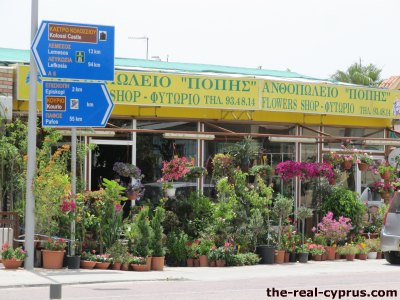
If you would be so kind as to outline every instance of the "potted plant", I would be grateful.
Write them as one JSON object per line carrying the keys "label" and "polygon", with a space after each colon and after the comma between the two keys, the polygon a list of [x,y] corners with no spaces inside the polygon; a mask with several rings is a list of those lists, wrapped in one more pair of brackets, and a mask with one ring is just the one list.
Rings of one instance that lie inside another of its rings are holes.
{"label": "potted plant", "polygon": [[62,268],[65,251],[65,249],[67,245],[64,239],[62,238],[51,238],[49,237],[43,244],[43,248],[42,252],[43,258],[43,268],[48,269],[60,269]]}
{"label": "potted plant", "polygon": [[97,259],[95,252],[95,250],[92,250],[92,254],[91,252],[87,252],[85,251],[81,253],[80,267],[84,269],[92,269],[95,267]]}
{"label": "potted plant", "polygon": [[128,185],[125,190],[128,200],[136,200],[141,198],[142,197],[143,197],[145,191],[144,186],[141,182],[140,180],[135,180],[128,184]]}
{"label": "potted plant", "polygon": [[225,177],[232,178],[235,169],[233,159],[229,154],[225,154],[219,153],[213,157],[212,162],[213,170],[212,177],[217,181],[221,178]]}
{"label": "potted plant", "polygon": [[356,245],[349,243],[350,244],[346,244],[337,248],[337,252],[342,255],[344,255],[346,256],[346,260],[350,261],[354,260],[355,256],[358,252],[359,251]]}
{"label": "potted plant", "polygon": [[208,173],[207,169],[203,168],[205,167],[197,166],[193,166],[189,168],[189,172],[186,173],[185,178],[190,179],[195,179],[199,178],[203,176],[206,176]]}
{"label": "potted plant", "polygon": [[212,247],[213,246],[213,242],[210,240],[206,239],[202,239],[200,242],[199,247],[199,266],[202,267],[208,267],[209,265],[208,257],[208,253]]}
{"label": "potted plant", "polygon": [[392,166],[385,160],[381,160],[376,168],[375,172],[376,174],[379,173],[382,179],[386,180],[384,181],[390,181],[388,180],[394,179],[395,175],[396,168]]}
{"label": "potted plant", "polygon": [[313,244],[308,244],[308,248],[309,252],[311,255],[313,259],[313,260],[317,261],[321,261],[322,257],[322,256],[325,252],[325,249],[323,245]]}
{"label": "potted plant", "polygon": [[[302,230],[301,247],[298,247],[297,249],[297,253],[301,254],[302,253],[307,253],[308,256],[308,249],[304,244],[304,238],[305,224],[305,220],[313,216],[313,210],[304,206],[300,206],[297,210],[297,214],[296,212],[297,217],[301,222],[302,226]],[[298,252],[302,250],[306,251],[304,252]],[[304,256],[306,255],[303,255],[303,260],[305,259]],[[308,257],[307,255],[307,259],[308,261]]]}
{"label": "potted plant", "polygon": [[186,243],[187,261],[187,266],[190,267],[199,266],[199,260],[198,262],[199,252],[199,247],[200,241],[198,240],[193,240],[195,241],[190,241]]}
{"label": "potted plant", "polygon": [[327,164],[334,165],[339,165],[341,162],[341,157],[338,153],[334,152],[328,152],[323,154],[323,162],[326,162]]}
{"label": "potted plant", "polygon": [[160,180],[161,183],[163,183],[162,187],[166,192],[168,197],[174,197],[176,189],[171,186],[173,181],[176,181],[182,178],[189,172],[191,167],[193,166],[194,162],[185,157],[180,158],[176,155],[172,160],[168,161],[163,161],[163,166],[161,170],[162,172],[162,177]]}
{"label": "potted plant", "polygon": [[[352,226],[350,219],[340,216],[338,220],[334,219],[333,213],[329,211],[322,219],[322,222],[318,223],[316,228],[313,228],[313,231],[322,236],[326,239],[328,246],[334,246],[337,242],[345,240]],[[328,255],[329,257],[329,252]]]}
{"label": "potted plant", "polygon": [[308,262],[308,258],[309,252],[308,248],[306,244],[301,244],[303,245],[299,245],[296,249],[297,254],[298,252],[298,258],[300,263],[306,263]]}
{"label": "potted plant", "polygon": [[362,242],[356,245],[358,249],[358,258],[361,260],[365,260],[367,259],[367,255],[370,250],[367,244],[368,243]]}
{"label": "potted plant", "polygon": [[371,156],[366,153],[362,153],[358,152],[356,158],[357,156],[356,162],[360,171],[367,171],[370,166],[373,162],[373,160]]}
{"label": "potted plant", "polygon": [[151,242],[152,261],[151,266],[151,270],[162,271],[164,267],[165,257],[165,249],[163,241],[163,228],[162,223],[165,218],[165,209],[159,206],[156,209],[153,217],[151,223],[152,233],[150,242]]}
{"label": "potted plant", "polygon": [[80,256],[75,254],[77,253],[76,249],[78,244],[75,238],[75,221],[77,208],[78,198],[83,196],[81,194],[77,195],[70,193],[61,200],[60,209],[62,213],[68,224],[70,224],[70,240],[68,244],[68,252],[65,258],[68,269],[80,269]]}
{"label": "potted plant", "polygon": [[390,194],[394,192],[396,188],[394,184],[389,182],[388,182],[376,181],[378,182],[374,182],[374,184],[372,190],[378,192],[384,200],[386,204],[389,200],[390,196]]}
{"label": "potted plant", "polygon": [[369,250],[367,254],[367,258],[370,259],[376,259],[377,257],[377,252],[380,251],[380,240],[378,239],[366,239],[365,242]]}
{"label": "potted plant", "polygon": [[276,253],[275,262],[278,263],[282,263],[284,262],[284,258],[285,250],[283,250],[281,241],[282,231],[282,221],[287,219],[291,213],[293,208],[293,204],[294,202],[292,198],[290,198],[286,197],[281,194],[278,194],[275,200],[275,202],[273,208],[274,215],[278,218],[278,245],[277,243],[278,248]]}
{"label": "potted plant", "polygon": [[110,254],[104,253],[106,254],[100,254],[96,255],[96,263],[95,268],[100,269],[108,269],[108,268],[112,262],[112,257],[111,259]]}
{"label": "potted plant", "polygon": [[15,248],[15,249],[7,243],[2,244],[2,251],[1,255],[3,264],[6,269],[16,269],[22,266],[24,260],[27,256],[27,252],[20,247]]}
{"label": "potted plant", "polygon": [[149,270],[151,269],[151,253],[150,249],[152,230],[149,219],[149,211],[148,207],[144,207],[136,216],[135,221],[135,231],[137,235],[136,237],[137,239],[136,243],[133,245],[133,249],[134,255],[146,258],[146,264]]}
{"label": "potted plant", "polygon": [[149,269],[147,267],[147,261],[145,257],[137,256],[132,256],[129,262],[131,266],[134,271],[149,271]]}
{"label": "potted plant", "polygon": [[143,176],[141,172],[141,169],[134,165],[129,163],[117,162],[113,164],[113,171],[114,171],[120,176],[124,177],[128,177],[140,180]]}
{"label": "potted plant", "polygon": [[209,262],[209,266],[212,267],[216,267],[216,261],[218,257],[218,251],[216,246],[214,244],[209,250],[207,256]]}
{"label": "potted plant", "polygon": [[112,269],[115,270],[120,270],[122,264],[124,260],[124,256],[128,253],[128,246],[122,243],[121,241],[117,240],[107,251],[110,255],[113,260]]}

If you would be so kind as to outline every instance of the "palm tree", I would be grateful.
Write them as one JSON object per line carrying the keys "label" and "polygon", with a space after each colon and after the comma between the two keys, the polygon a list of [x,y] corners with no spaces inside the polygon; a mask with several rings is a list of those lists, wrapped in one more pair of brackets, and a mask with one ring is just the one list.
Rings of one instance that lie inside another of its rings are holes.
{"label": "palm tree", "polygon": [[331,78],[340,82],[352,83],[355,84],[368,86],[372,86],[377,87],[382,81],[380,77],[382,70],[372,64],[365,66],[361,64],[361,58],[359,62],[354,63],[345,71],[338,70],[335,74],[331,76]]}

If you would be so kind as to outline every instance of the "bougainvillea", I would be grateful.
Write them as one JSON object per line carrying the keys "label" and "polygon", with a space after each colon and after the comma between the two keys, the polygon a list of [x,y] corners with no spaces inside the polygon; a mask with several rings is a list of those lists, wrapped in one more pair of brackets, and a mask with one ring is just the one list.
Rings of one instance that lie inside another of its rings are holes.
{"label": "bougainvillea", "polygon": [[317,224],[317,228],[313,227],[313,231],[322,236],[325,237],[329,244],[332,245],[337,242],[345,239],[352,226],[351,219],[346,217],[340,216],[338,220],[334,219],[333,213],[330,210],[323,218],[321,222]]}
{"label": "bougainvillea", "polygon": [[296,162],[294,161],[286,161],[278,164],[276,168],[276,173],[281,175],[282,180],[286,181],[298,176],[302,180],[306,180],[322,176],[327,178],[330,183],[334,180],[335,174],[333,170],[331,165],[325,162],[323,163]]}

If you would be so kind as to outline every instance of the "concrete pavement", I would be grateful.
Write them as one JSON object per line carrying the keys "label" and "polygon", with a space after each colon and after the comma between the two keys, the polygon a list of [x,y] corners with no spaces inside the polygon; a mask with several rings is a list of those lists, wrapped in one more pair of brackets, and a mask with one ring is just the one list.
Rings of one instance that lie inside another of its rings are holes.
{"label": "concrete pavement", "polygon": [[348,271],[355,274],[355,277],[358,273],[373,272],[375,276],[380,271],[388,272],[393,272],[396,277],[400,269],[400,266],[395,266],[388,264],[385,259],[363,261],[357,260],[350,262],[343,260],[315,262],[310,260],[307,264],[295,263],[288,263],[276,265],[263,265],[219,268],[211,267],[200,268],[174,267],[165,267],[164,271],[137,272],[131,271],[97,270],[99,269],[87,270],[83,269],[73,270],[66,269],[54,270],[49,270],[38,268],[33,271],[28,271],[21,268],[17,270],[7,270],[0,264],[0,288],[5,288],[31,286],[47,286],[51,284],[66,284],[70,285],[74,284],[95,283],[141,281],[161,281],[180,280],[203,281],[215,281],[232,280],[256,278],[271,278],[304,275],[314,275],[332,273],[340,273],[344,271]]}

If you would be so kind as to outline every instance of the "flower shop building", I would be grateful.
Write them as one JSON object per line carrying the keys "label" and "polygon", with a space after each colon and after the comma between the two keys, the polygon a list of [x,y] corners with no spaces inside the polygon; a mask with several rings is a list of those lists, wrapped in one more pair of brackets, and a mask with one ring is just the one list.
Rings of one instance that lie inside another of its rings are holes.
{"label": "flower shop building", "polygon": [[[197,166],[203,166],[209,170],[208,177],[187,182],[174,182],[175,187],[182,190],[199,188],[212,195],[213,188],[211,159],[214,154],[224,152],[227,145],[234,143],[249,135],[257,141],[262,149],[252,164],[268,164],[273,167],[286,160],[315,162],[322,161],[323,155],[332,152],[346,154],[350,149],[342,149],[341,145],[349,139],[353,147],[370,154],[374,160],[380,160],[388,156],[398,144],[394,120],[400,112],[400,92],[393,90],[371,88],[342,84],[301,75],[293,72],[194,64],[115,58],[115,76],[113,82],[108,82],[107,86],[115,105],[107,126],[103,129],[82,128],[77,131],[80,141],[98,145],[87,156],[85,170],[87,188],[96,189],[100,183],[100,178],[113,178],[113,164],[118,161],[131,162],[143,170],[147,198],[155,197],[160,186],[157,181],[161,176],[162,161],[171,159],[174,155],[191,157]],[[0,48],[0,78],[5,74],[13,74],[2,79],[1,91],[3,107],[10,106],[14,116],[27,116],[29,92],[29,51]],[[297,205],[304,204],[312,207],[312,190],[297,178],[284,184],[277,175],[272,175],[269,180],[277,192],[295,196]],[[367,187],[379,178],[372,172],[360,171],[355,163],[341,180],[346,186],[371,200],[376,197]],[[40,118],[42,93],[41,78],[37,85],[38,114]],[[63,128],[64,135],[68,136],[69,128]]]}

